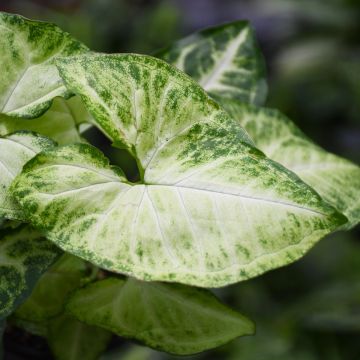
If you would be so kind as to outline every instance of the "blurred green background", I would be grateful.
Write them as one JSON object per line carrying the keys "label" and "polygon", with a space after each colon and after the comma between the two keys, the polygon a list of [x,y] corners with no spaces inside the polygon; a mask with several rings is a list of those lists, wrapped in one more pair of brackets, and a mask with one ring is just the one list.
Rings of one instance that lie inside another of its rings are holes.
{"label": "blurred green background", "polygon": [[[177,39],[202,28],[237,19],[249,19],[254,26],[268,66],[269,94],[267,106],[277,108],[286,114],[310,137],[328,150],[360,164],[360,0],[116,0],[21,0],[0,0],[0,10],[18,13],[30,18],[54,22],[94,50],[104,52],[133,52],[149,54]],[[302,260],[290,266],[270,272],[258,278],[215,291],[225,302],[256,321],[258,333],[253,337],[239,339],[216,350],[193,356],[188,359],[273,360],[356,360],[360,359],[360,226],[350,232],[340,232],[324,239]],[[16,331],[4,339],[9,359],[51,359],[45,342]],[[111,345],[109,351],[101,360],[161,360],[177,358],[117,339]],[[124,153],[114,150],[98,132],[92,131],[86,136],[110,156],[113,162],[122,165],[130,175],[135,172],[134,165]],[[32,342],[32,349],[27,345]]]}

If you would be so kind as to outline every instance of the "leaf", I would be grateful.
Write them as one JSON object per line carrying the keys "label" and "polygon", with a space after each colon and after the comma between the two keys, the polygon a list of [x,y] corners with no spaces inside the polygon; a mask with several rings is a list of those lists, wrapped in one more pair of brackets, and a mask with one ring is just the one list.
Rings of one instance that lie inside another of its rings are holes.
{"label": "leaf", "polygon": [[10,195],[8,189],[11,183],[18,173],[20,173],[24,164],[40,151],[47,149],[55,145],[55,143],[48,139],[34,133],[24,132],[18,132],[4,137],[0,137],[0,167],[1,171],[0,184],[0,217],[16,220],[22,220],[23,216],[22,212],[18,205]]}
{"label": "leaf", "polygon": [[68,144],[85,141],[81,137],[77,128],[78,124],[91,121],[90,116],[82,104],[78,97],[73,97],[68,100],[57,97],[47,112],[40,117],[32,120],[11,117],[4,115],[0,115],[0,135],[2,136],[21,130],[33,131],[54,140],[60,144]]}
{"label": "leaf", "polygon": [[88,267],[84,261],[69,254],[64,254],[53,266],[44,273],[37,283],[30,297],[19,307],[15,313],[16,318],[26,321],[39,322],[45,321],[62,313],[65,300],[72,291],[81,286],[88,272]]}
{"label": "leaf", "polygon": [[100,354],[104,351],[111,337],[111,333],[96,327],[86,325],[68,316],[63,315],[52,320],[49,326],[48,343],[54,355],[57,360],[76,360],[80,359],[85,360],[94,360],[98,359]]}
{"label": "leaf", "polygon": [[241,126],[245,127],[260,149],[269,157],[285,166],[297,174],[304,181],[315,189],[324,199],[335,207],[350,220],[344,227],[351,228],[360,222],[360,167],[347,160],[325,151],[310,140],[287,118],[278,111],[270,109],[259,109],[247,106],[231,100],[223,99],[221,103],[233,118],[238,120]]}
{"label": "leaf", "polygon": [[265,102],[267,91],[265,64],[257,43],[254,31],[247,21],[238,21],[207,29],[191,35],[174,43],[169,47],[154,55],[172,64],[192,77],[210,94],[219,95],[245,102],[261,105]]}
{"label": "leaf", "polygon": [[28,226],[22,226],[21,228],[12,230],[1,230],[0,235],[0,319],[3,319],[13,312],[17,306],[19,306],[31,292],[37,281],[40,277],[55,260],[60,255],[60,250],[44,238],[39,233]]}
{"label": "leaf", "polygon": [[254,334],[254,324],[248,319],[220,303],[209,291],[194,288],[181,285],[138,281],[134,279],[128,279],[108,278],[108,279],[91,284],[77,291],[70,299],[67,306],[68,311],[80,320],[91,325],[102,327],[119,335],[138,340],[151,347],[175,354],[182,355],[190,354],[206,350],[223,344],[239,336]]}
{"label": "leaf", "polygon": [[[247,134],[209,98],[194,81],[161,61],[149,57],[132,55],[120,56],[95,56],[69,59],[62,66],[62,73],[67,83],[77,88],[98,123],[111,134],[116,143],[123,142],[136,154],[141,170],[143,183],[129,183],[119,169],[111,166],[99,151],[88,145],[75,145],[44,152],[28,164],[12,186],[12,190],[26,214],[28,220],[45,232],[46,236],[65,250],[109,270],[148,280],[172,281],[205,287],[218,287],[249,278],[296,260],[321,238],[345,222],[345,218],[328,205],[309,187],[296,176],[278,164],[268,159],[259,151],[243,141]],[[137,95],[135,104],[133,90]]]}
{"label": "leaf", "polygon": [[160,60],[147,56],[130,54],[124,55],[85,55],[63,59],[57,62],[60,73],[69,89],[73,92],[80,94],[85,105],[94,118],[96,123],[113,142],[115,146],[126,148],[137,156],[143,165],[149,162],[159,149],[169,141],[176,137],[186,133],[195,124],[208,124],[224,130],[234,131],[235,126],[238,141],[252,142],[245,130],[239,128],[228,115],[213,101],[207,95],[202,88],[184,74]]}
{"label": "leaf", "polygon": [[54,64],[57,58],[81,53],[89,51],[84,45],[74,39],[55,25],[48,23],[30,20],[18,15],[0,12],[0,46],[1,50],[0,67],[2,71],[2,76],[0,88],[0,112],[7,115],[28,118],[34,118],[39,116],[49,108],[53,99],[57,96],[69,97],[70,93],[65,88]]}

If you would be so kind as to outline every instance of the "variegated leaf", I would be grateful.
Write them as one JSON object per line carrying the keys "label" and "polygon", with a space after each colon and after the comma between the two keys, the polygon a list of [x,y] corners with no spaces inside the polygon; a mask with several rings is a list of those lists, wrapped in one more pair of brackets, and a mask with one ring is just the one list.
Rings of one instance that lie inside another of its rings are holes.
{"label": "variegated leaf", "polygon": [[58,64],[60,73],[70,90],[80,95],[83,101],[97,124],[113,142],[115,146],[126,148],[140,160],[139,165],[144,168],[166,143],[187,133],[195,125],[207,127],[219,128],[219,132],[236,132],[237,140],[253,144],[246,131],[242,129],[206,94],[202,88],[184,74],[160,60],[147,56],[130,54],[132,55],[86,55],[62,59]]}
{"label": "variegated leaf", "polygon": [[16,118],[4,115],[0,115],[0,136],[2,136],[21,130],[33,131],[52,139],[61,144],[69,144],[84,141],[79,134],[78,127],[80,123],[88,123],[92,121],[90,115],[88,114],[79,97],[72,97],[68,100],[58,97],[53,100],[53,103],[47,112],[38,118],[30,120],[28,119]]}
{"label": "variegated leaf", "polygon": [[8,188],[15,177],[21,171],[24,164],[39,152],[55,145],[53,141],[34,133],[26,132],[18,132],[4,137],[0,137],[0,216],[11,219],[20,220],[23,218],[22,212],[18,205],[10,195],[8,192]]}
{"label": "variegated leaf", "polygon": [[[93,147],[81,144],[59,148],[40,154],[26,166],[22,175],[15,180],[12,189],[31,222],[44,231],[48,237],[65,250],[110,270],[136,276],[141,279],[174,281],[208,287],[217,287],[252,277],[272,268],[282,266],[299,258],[319,239],[343,223],[345,219],[322,201],[318,195],[293,175],[253,150],[244,153],[244,145],[231,147],[231,154],[221,155],[210,162],[201,162],[197,165],[190,156],[179,162],[177,171],[168,172],[163,182],[129,184],[117,168],[108,166],[106,159]],[[204,149],[205,155],[209,155],[209,149]]]}
{"label": "variegated leaf", "polygon": [[65,250],[105,268],[137,277],[141,279],[174,281],[206,287],[221,286],[255,276],[266,271],[289,263],[301,257],[314,243],[347,220],[330,206],[296,176],[278,164],[268,159],[259,151],[244,141],[248,139],[247,134],[211,100],[195,82],[174,68],[159,60],[150,57],[133,55],[93,55],[66,59],[61,66],[62,75],[71,89],[80,94],[99,124],[112,137],[116,144],[123,143],[136,155],[142,175],[142,183],[132,184],[127,181],[118,168],[111,167],[100,152],[88,145],[69,146],[42,153],[27,165],[13,186],[13,192],[31,222],[45,231],[46,235]]}
{"label": "variegated leaf", "polygon": [[235,101],[223,99],[220,101],[234,119],[238,120],[241,126],[245,127],[254,140],[256,144],[266,155],[282,164],[296,173],[303,180],[314,188],[324,199],[346,215],[349,221],[344,227],[351,228],[360,222],[360,167],[347,160],[323,150],[309,139],[287,118],[276,110],[268,109],[259,109],[241,104]]}
{"label": "variegated leaf", "polygon": [[182,355],[195,353],[219,346],[239,336],[254,334],[254,325],[250,320],[220,303],[211,293],[207,291],[181,285],[138,281],[134,279],[127,279],[110,278],[91,284],[77,291],[70,299],[67,306],[68,311],[80,320],[91,325],[102,327],[124,337],[133,338],[142,342],[151,347],[171,353]]}
{"label": "variegated leaf", "polygon": [[267,91],[264,60],[258,47],[254,32],[247,21],[237,21],[201,31],[176,42],[169,47],[155,54],[188,74],[201,84],[203,88],[211,94],[219,95],[250,103],[261,105],[265,102]]}
{"label": "variegated leaf", "polygon": [[11,230],[0,230],[0,319],[3,319],[13,312],[18,305],[30,294],[35,284],[40,277],[55,260],[60,255],[60,250],[53,244],[45,239],[38,232],[27,226],[21,226],[23,227]]}
{"label": "variegated leaf", "polygon": [[0,12],[0,45],[1,51],[0,64],[1,72],[0,95],[0,112],[7,115],[28,118],[34,118],[39,116],[49,108],[54,97],[59,96],[68,97],[70,94],[64,86],[54,64],[57,58],[86,52],[87,48],[68,34],[53,24],[29,20],[21,16]]}

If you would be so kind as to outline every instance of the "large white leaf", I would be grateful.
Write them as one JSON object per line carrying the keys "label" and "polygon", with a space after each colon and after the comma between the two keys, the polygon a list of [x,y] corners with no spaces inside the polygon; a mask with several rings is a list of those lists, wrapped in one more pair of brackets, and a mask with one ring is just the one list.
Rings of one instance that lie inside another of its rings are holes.
{"label": "large white leaf", "polygon": [[55,145],[55,143],[48,139],[34,133],[24,132],[18,132],[4,137],[0,137],[0,217],[4,217],[10,219],[22,219],[22,212],[18,205],[10,195],[8,192],[8,188],[13,180],[20,172],[24,164],[39,152]]}
{"label": "large white leaf", "polygon": [[212,101],[198,85],[182,73],[159,60],[150,57],[131,55],[101,55],[72,58],[62,62],[61,72],[69,86],[80,94],[99,124],[118,144],[122,142],[137,156],[143,183],[132,184],[127,181],[118,168],[111,167],[99,151],[88,145],[67,146],[42,153],[27,165],[12,187],[13,192],[31,222],[44,231],[48,237],[64,249],[107,269],[135,276],[142,279],[174,281],[208,287],[221,286],[251,277],[270,269],[284,265],[300,257],[319,239],[345,222],[345,218],[328,205],[294,174],[267,158],[259,151],[244,141],[248,139],[247,134]]}
{"label": "large white leaf", "polygon": [[238,120],[241,126],[245,127],[254,140],[256,144],[266,155],[282,164],[293,171],[316,190],[324,199],[346,215],[349,221],[345,226],[352,227],[359,223],[360,219],[360,167],[347,160],[326,151],[315,144],[309,139],[288,119],[278,111],[270,109],[259,109],[226,99],[219,99],[222,104],[233,118]]}
{"label": "large white leaf", "polygon": [[250,103],[263,104],[266,98],[267,90],[265,75],[265,64],[261,53],[258,47],[254,32],[247,21],[238,21],[207,29],[191,35],[174,43],[169,47],[155,54],[188,74],[201,84],[203,88],[211,94],[219,95]]}
{"label": "large white leaf", "polygon": [[126,279],[108,278],[108,279],[94,283],[74,293],[67,305],[67,309],[74,316],[88,324],[102,327],[124,337],[133,338],[142,342],[149,346],[171,353],[182,355],[195,353],[219,346],[239,336],[250,335],[254,333],[254,325],[251,321],[240,314],[222,304],[208,291],[198,289],[181,285],[138,281],[134,279]]}
{"label": "large white leaf", "polygon": [[1,71],[0,92],[0,113],[12,116],[34,118],[39,116],[49,108],[54,97],[59,96],[68,97],[70,94],[64,86],[54,64],[57,58],[85,52],[87,48],[68,34],[53,24],[29,20],[21,16],[7,13],[0,13],[0,47],[1,51],[0,64]]}

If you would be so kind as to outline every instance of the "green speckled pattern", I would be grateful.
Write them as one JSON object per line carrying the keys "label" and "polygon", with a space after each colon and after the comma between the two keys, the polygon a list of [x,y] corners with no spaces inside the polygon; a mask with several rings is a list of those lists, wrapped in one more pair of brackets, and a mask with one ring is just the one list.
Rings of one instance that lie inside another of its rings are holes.
{"label": "green speckled pattern", "polygon": [[[319,239],[347,220],[321,200],[317,194],[294,175],[249,146],[235,142],[226,153],[218,153],[219,147],[208,147],[199,140],[197,146],[204,146],[203,159],[169,151],[169,157],[161,155],[149,171],[145,169],[145,181],[149,178],[155,180],[150,184],[129,184],[118,169],[108,165],[106,160],[96,148],[83,144],[62,147],[42,153],[28,163],[23,172],[12,185],[12,192],[20,203],[29,220],[44,231],[49,239],[55,242],[63,249],[109,270],[127,274],[146,280],[166,280],[207,287],[217,287],[255,276],[267,270],[287,264],[299,258]],[[186,150],[186,142],[179,147]]]}
{"label": "green speckled pattern", "polygon": [[1,73],[0,78],[0,113],[12,116],[28,118],[38,117],[50,107],[52,99],[57,96],[69,97],[69,93],[64,86],[54,64],[57,58],[82,53],[89,50],[86,47],[56,26],[49,23],[29,20],[21,16],[0,12],[0,47],[1,51],[0,64]]}
{"label": "green speckled pattern", "polygon": [[80,142],[84,142],[79,133],[78,126],[80,123],[91,122],[91,118],[82,104],[79,97],[73,97],[68,100],[66,100],[60,97],[54,99],[52,104],[48,111],[38,118],[30,120],[26,119],[12,117],[4,115],[0,115],[0,136],[4,136],[13,132],[21,130],[33,131],[54,140],[60,145]]}
{"label": "green speckled pattern", "polygon": [[4,217],[9,219],[20,220],[23,218],[22,212],[17,203],[12,198],[8,192],[8,188],[16,176],[16,175],[20,173],[24,164],[39,152],[55,145],[53,141],[34,133],[26,132],[17,132],[4,137],[0,137],[0,217]]}
{"label": "green speckled pattern", "polygon": [[72,89],[82,97],[95,119],[117,144],[125,143],[137,158],[141,171],[143,184],[130,184],[117,168],[111,167],[99,151],[88,145],[67,146],[43,153],[28,164],[11,189],[31,222],[42,229],[49,238],[65,250],[107,269],[147,280],[173,281],[205,287],[218,287],[246,279],[294,261],[300,257],[318,240],[344,223],[346,219],[323,201],[313,189],[304,184],[298,177],[247,143],[247,133],[209,98],[193,80],[163,62],[150,57],[133,55],[96,55],[68,58],[60,63],[61,74]]}
{"label": "green speckled pattern", "polygon": [[23,226],[19,228],[10,230],[0,230],[0,319],[7,317],[30,294],[36,282],[47,268],[53,263],[60,254],[60,250],[53,244],[45,239],[36,231],[27,226]]}
{"label": "green speckled pattern", "polygon": [[97,124],[114,143],[117,147],[125,147],[139,159],[141,167],[145,168],[166,143],[189,132],[190,128],[197,124],[207,124],[224,132],[235,130],[238,141],[245,141],[252,144],[251,140],[245,131],[240,128],[205,92],[197,83],[183,73],[162,61],[148,56],[131,54],[125,55],[85,55],[67,58],[57,62],[60,73],[69,89],[80,96]]}
{"label": "green speckled pattern", "polygon": [[131,279],[108,278],[108,279],[91,284],[84,288],[77,291],[70,299],[67,306],[67,310],[81,321],[93,325],[100,326],[121,336],[135,339],[144,343],[148,346],[174,354],[183,355],[195,353],[219,346],[239,336],[254,334],[254,324],[248,319],[222,304],[208,291],[180,285],[151,282],[147,283]]}
{"label": "green speckled pattern", "polygon": [[344,227],[351,228],[360,222],[360,167],[345,159],[325,151],[310,140],[287,118],[278,111],[270,109],[259,109],[226,99],[219,99],[222,104],[235,119],[247,130],[254,140],[257,146],[271,158],[277,161],[296,173],[302,179],[316,190],[324,199],[346,215],[349,221]]}
{"label": "green speckled pattern", "polygon": [[237,21],[204,30],[189,36],[174,43],[169,47],[155,54],[188,74],[201,84],[203,88],[211,94],[219,95],[245,102],[261,105],[265,102],[267,91],[267,86],[265,78],[265,66],[263,58],[258,47],[254,32],[247,21]]}

